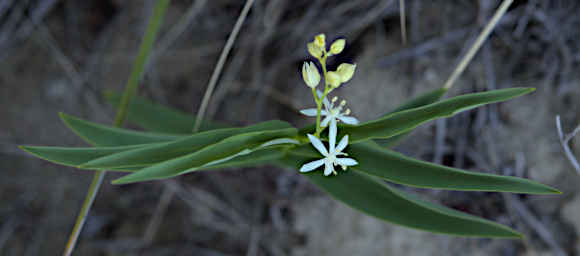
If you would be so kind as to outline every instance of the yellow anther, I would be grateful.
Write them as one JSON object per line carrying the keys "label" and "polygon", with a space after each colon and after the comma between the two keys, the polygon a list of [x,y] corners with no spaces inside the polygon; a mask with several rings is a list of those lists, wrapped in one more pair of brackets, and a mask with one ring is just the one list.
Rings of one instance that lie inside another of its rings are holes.
{"label": "yellow anther", "polygon": [[316,36],[315,37],[314,44],[320,48],[322,50],[326,49],[325,48],[325,36],[324,34],[320,34]]}
{"label": "yellow anther", "polygon": [[335,95],[332,99],[332,103],[336,102],[338,99],[337,95],[336,97]]}
{"label": "yellow anther", "polygon": [[345,106],[346,104],[346,100],[342,100],[340,104],[341,106]]}
{"label": "yellow anther", "polygon": [[349,110],[348,108],[345,112],[346,115],[349,115],[351,112],[350,108]]}

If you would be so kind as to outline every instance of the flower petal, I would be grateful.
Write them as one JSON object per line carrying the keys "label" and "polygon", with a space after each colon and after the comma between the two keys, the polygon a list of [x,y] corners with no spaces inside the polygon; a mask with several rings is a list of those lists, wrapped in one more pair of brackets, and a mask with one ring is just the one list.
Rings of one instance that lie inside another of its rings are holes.
{"label": "flower petal", "polygon": [[334,168],[332,164],[333,163],[330,163],[326,162],[325,165],[324,176],[328,176],[330,175],[334,172]]}
{"label": "flower petal", "polygon": [[326,159],[321,159],[319,160],[313,161],[303,165],[300,170],[300,172],[309,172],[316,169],[324,164],[325,160]]}
{"label": "flower petal", "polygon": [[300,113],[307,116],[317,116],[317,109],[313,108],[309,108],[311,109],[306,109],[300,110]]}
{"label": "flower petal", "polygon": [[330,123],[329,134],[329,152],[335,152],[336,139],[337,133],[337,127],[336,120],[332,119],[331,119]]}
{"label": "flower petal", "polygon": [[355,125],[357,125],[359,122],[356,118],[342,115],[339,115],[337,118],[346,124]]}
{"label": "flower petal", "polygon": [[348,144],[349,136],[347,135],[345,135],[341,140],[335,150],[337,151],[335,152],[342,152]]}
{"label": "flower petal", "polygon": [[330,115],[327,115],[323,120],[321,123],[321,127],[325,127],[329,125],[328,124],[332,118],[333,120],[334,118],[334,117]]}
{"label": "flower petal", "polygon": [[311,143],[323,156],[327,156],[328,154],[328,152],[325,147],[320,140],[316,137],[310,134],[307,134],[308,137]]}
{"label": "flower petal", "polygon": [[328,97],[324,97],[323,101],[323,105],[324,105],[326,109],[330,109],[331,108],[331,104],[327,98]]}
{"label": "flower petal", "polygon": [[353,166],[358,164],[359,163],[355,160],[351,158],[337,158],[336,161],[339,165],[348,166]]}

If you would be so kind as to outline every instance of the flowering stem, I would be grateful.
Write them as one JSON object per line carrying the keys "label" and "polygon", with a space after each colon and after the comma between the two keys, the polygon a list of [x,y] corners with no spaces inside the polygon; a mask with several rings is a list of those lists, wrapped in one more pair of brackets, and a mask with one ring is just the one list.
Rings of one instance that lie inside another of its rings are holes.
{"label": "flowering stem", "polygon": [[317,106],[317,110],[316,125],[316,131],[314,136],[319,137],[320,132],[319,129],[321,120],[320,116],[322,103],[322,100],[318,98],[318,96],[315,89],[313,88],[312,87],[312,92]]}
{"label": "flowering stem", "polygon": [[318,59],[321,65],[323,72],[325,87],[324,91],[321,97],[319,98],[315,91],[315,89],[313,89],[314,96],[316,100],[317,108],[316,127],[316,131],[314,136],[319,138],[322,131],[323,130],[321,126],[321,110],[324,97],[325,98],[329,91],[328,90],[328,82],[326,78],[327,73],[326,64],[326,60],[328,56],[326,50],[323,50],[323,57],[322,57]]}

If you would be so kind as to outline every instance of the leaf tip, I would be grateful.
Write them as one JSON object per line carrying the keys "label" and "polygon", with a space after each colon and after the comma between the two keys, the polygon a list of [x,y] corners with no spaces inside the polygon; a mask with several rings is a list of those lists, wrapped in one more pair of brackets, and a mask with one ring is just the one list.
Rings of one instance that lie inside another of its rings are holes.
{"label": "leaf tip", "polygon": [[132,182],[128,181],[125,181],[124,177],[117,179],[112,181],[111,184],[116,185],[122,185],[127,184]]}
{"label": "leaf tip", "polygon": [[549,195],[561,195],[562,193],[561,191],[557,189],[547,185],[543,184],[540,185],[542,185],[545,192],[544,192],[540,194]]}
{"label": "leaf tip", "polygon": [[[77,166],[77,168],[82,169],[101,169],[112,168],[108,166],[103,167],[103,166],[98,164],[98,163],[99,162],[94,159],[93,160],[83,163]],[[95,162],[97,162],[97,163],[96,165]]]}
{"label": "leaf tip", "polygon": [[112,181],[111,183],[115,185],[121,185],[133,183],[148,181],[153,180],[156,178],[150,179],[144,178],[143,176],[138,174],[136,176],[135,174],[137,173],[131,173],[133,174],[129,174],[117,179]]}
{"label": "leaf tip", "polygon": [[76,168],[81,169],[89,169],[93,168],[91,166],[86,164],[86,163],[78,165],[77,164]]}
{"label": "leaf tip", "polygon": [[20,145],[16,146],[21,150],[27,153],[32,155],[37,156],[34,152],[32,147],[30,146]]}
{"label": "leaf tip", "polygon": [[34,155],[38,155],[35,153],[34,146],[18,145],[17,147],[23,151],[30,154]]}
{"label": "leaf tip", "polygon": [[60,118],[66,125],[70,125],[70,121],[74,119],[76,119],[71,115],[67,114],[63,112],[58,112],[58,114]]}
{"label": "leaf tip", "polygon": [[114,94],[113,90],[107,89],[106,89],[102,91],[102,95],[106,98],[111,98]]}

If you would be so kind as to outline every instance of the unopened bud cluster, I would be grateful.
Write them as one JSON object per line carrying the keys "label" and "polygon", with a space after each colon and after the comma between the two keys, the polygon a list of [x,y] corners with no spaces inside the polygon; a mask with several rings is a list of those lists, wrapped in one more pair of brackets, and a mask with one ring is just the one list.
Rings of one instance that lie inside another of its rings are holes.
{"label": "unopened bud cluster", "polygon": [[[324,34],[320,34],[315,37],[313,41],[307,44],[308,52],[319,61],[322,67],[325,81],[325,91],[337,88],[342,84],[350,80],[353,76],[356,68],[356,64],[341,63],[335,71],[326,71],[326,61],[327,57],[341,53],[344,50],[346,43],[345,39],[336,39],[331,45],[328,51],[326,47],[326,38]],[[307,86],[314,89],[320,83],[320,74],[317,67],[311,61],[310,63],[304,62],[302,69],[302,76]]]}

